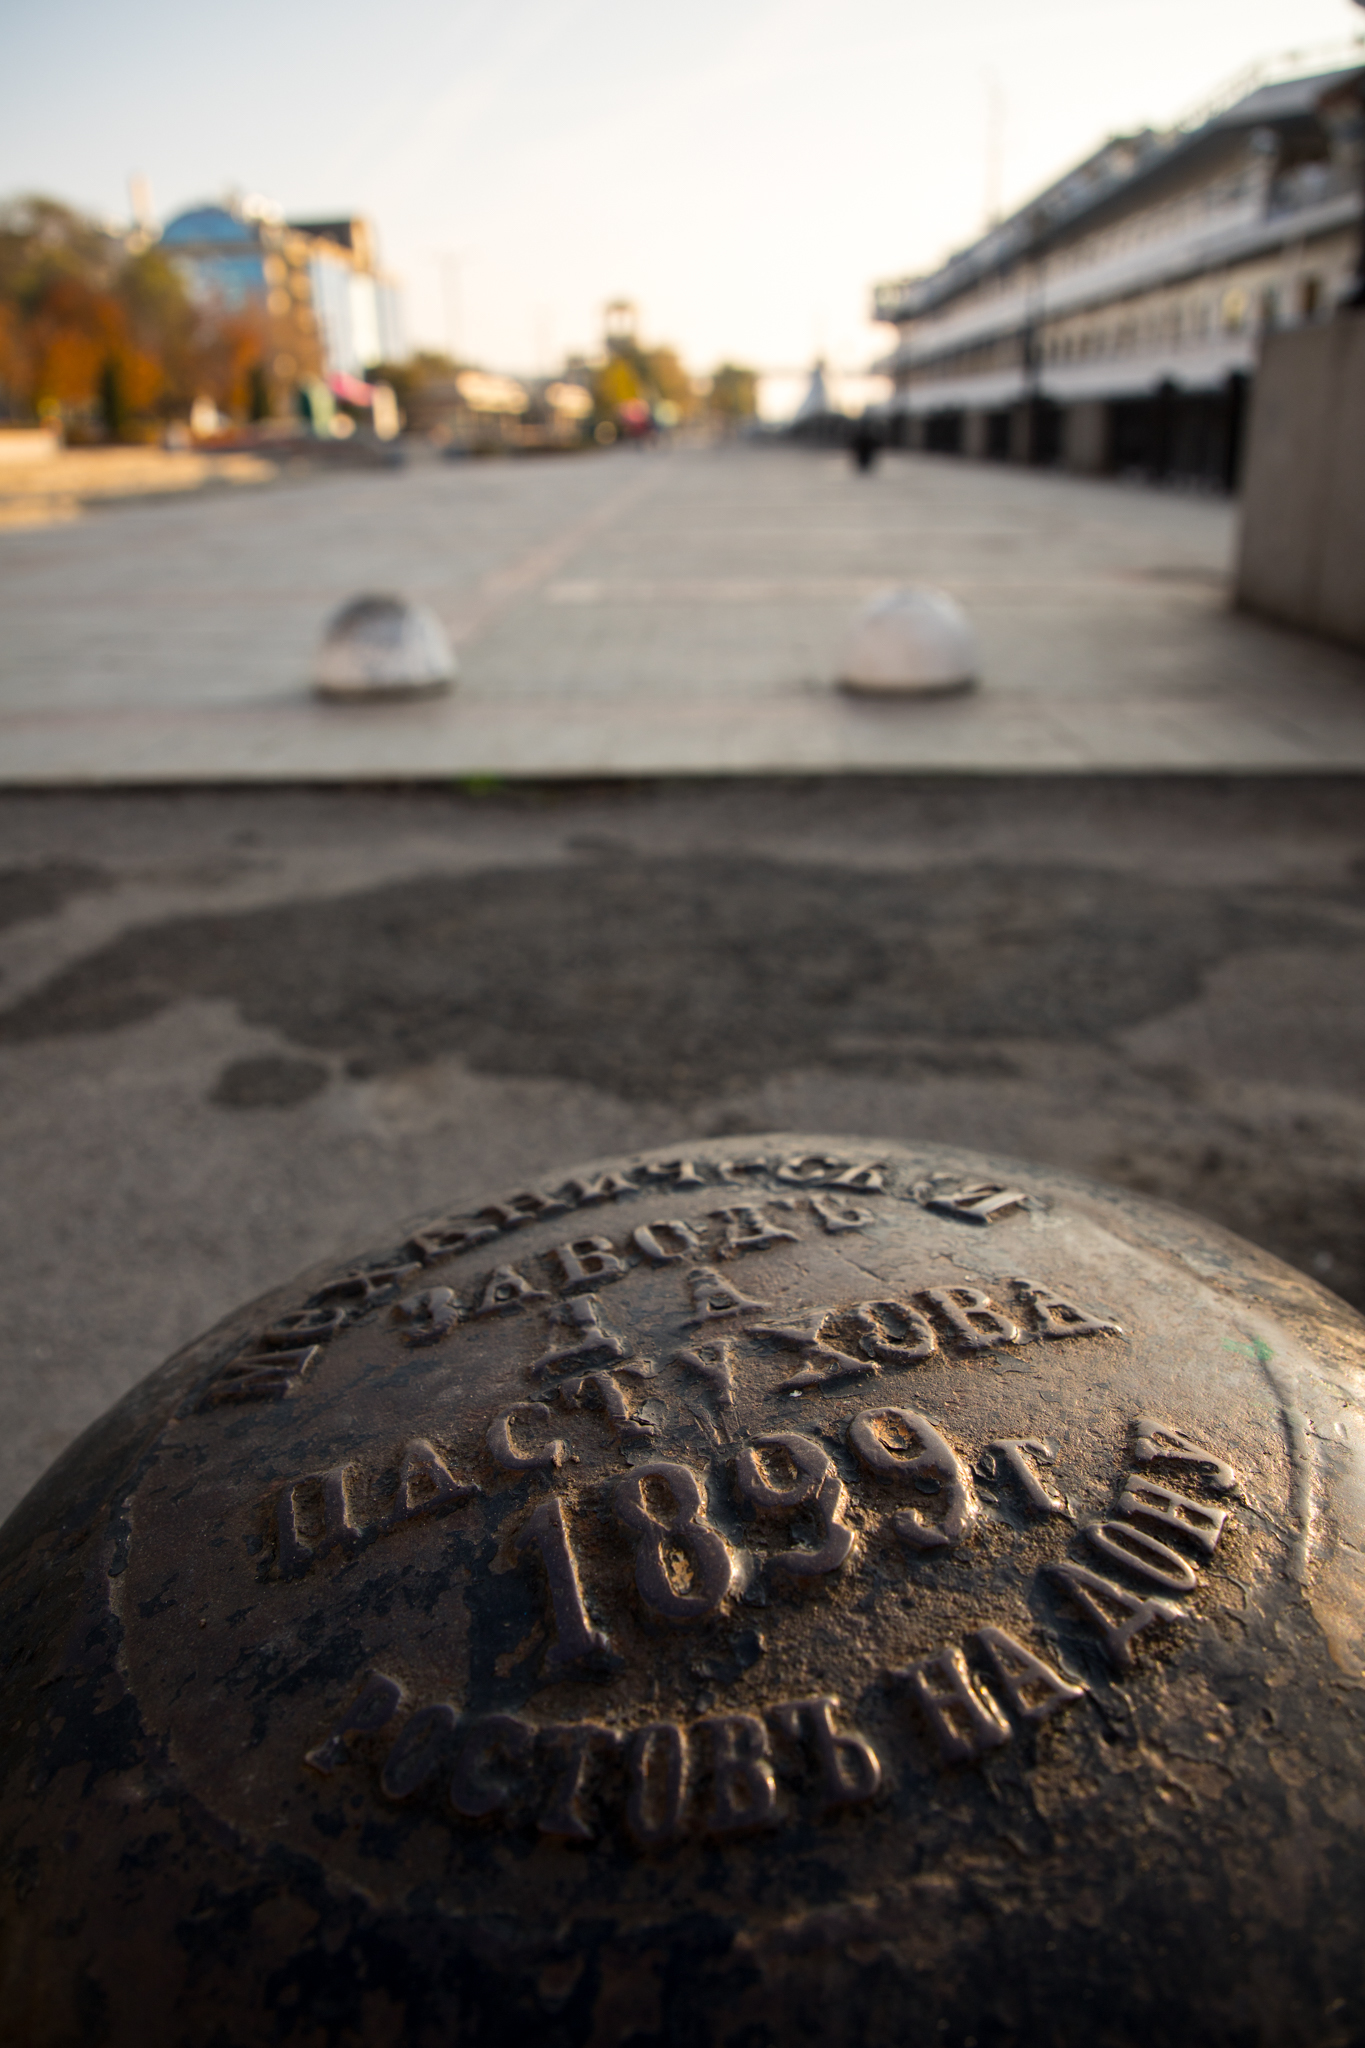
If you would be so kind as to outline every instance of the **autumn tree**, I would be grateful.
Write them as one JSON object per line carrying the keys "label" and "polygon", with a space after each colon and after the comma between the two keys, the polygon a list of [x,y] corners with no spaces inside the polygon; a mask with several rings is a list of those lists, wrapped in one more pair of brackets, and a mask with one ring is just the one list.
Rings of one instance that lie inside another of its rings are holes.
{"label": "autumn tree", "polygon": [[663,346],[642,351],[643,361],[655,402],[664,401],[676,407],[680,416],[686,416],[695,406],[693,382],[674,349]]}
{"label": "autumn tree", "polygon": [[195,304],[175,263],[155,247],[140,247],[57,201],[34,195],[0,206],[0,412],[21,419],[53,419],[117,439],[146,437],[164,419],[184,413],[202,391],[225,409],[243,416],[250,410],[252,370],[261,360],[266,341],[259,316],[252,309],[230,311]]}
{"label": "autumn tree", "polygon": [[696,406],[692,381],[674,349],[668,346],[646,347],[629,331],[608,334],[606,360],[594,371],[592,388],[598,417],[612,420],[623,406],[644,403],[656,412],[662,403],[672,407],[676,418],[685,418]]}
{"label": "autumn tree", "polygon": [[755,371],[725,362],[713,373],[707,402],[708,410],[721,421],[732,426],[756,417],[758,377]]}

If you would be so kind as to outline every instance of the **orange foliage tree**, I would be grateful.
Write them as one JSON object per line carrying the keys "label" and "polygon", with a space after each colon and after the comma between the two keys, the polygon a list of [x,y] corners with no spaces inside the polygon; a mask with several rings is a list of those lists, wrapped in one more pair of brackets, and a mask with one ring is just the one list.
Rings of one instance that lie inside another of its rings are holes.
{"label": "orange foliage tree", "polygon": [[244,417],[251,407],[253,375],[264,353],[265,337],[257,314],[195,303],[176,264],[157,249],[120,236],[54,200],[32,196],[0,206],[0,418],[50,420],[111,439],[148,439],[169,419],[185,415],[197,394],[210,395],[223,410]]}

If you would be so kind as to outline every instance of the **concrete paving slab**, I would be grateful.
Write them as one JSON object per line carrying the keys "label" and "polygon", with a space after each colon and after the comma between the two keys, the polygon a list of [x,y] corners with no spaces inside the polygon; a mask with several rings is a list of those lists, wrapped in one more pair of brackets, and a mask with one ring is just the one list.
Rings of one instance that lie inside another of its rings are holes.
{"label": "concrete paving slab", "polygon": [[[1365,767],[1365,660],[1231,612],[1227,583],[1234,513],[1217,501],[937,458],[897,456],[862,478],[837,454],[744,447],[487,463],[420,463],[404,471],[293,480],[197,502],[126,505],[41,531],[0,533],[0,782],[31,786],[840,772],[1322,772]],[[984,687],[972,697],[869,706],[831,688],[851,611],[864,596],[905,581],[939,584],[967,605],[983,646]],[[324,621],[350,595],[392,588],[434,607],[459,649],[463,681],[449,700],[378,707],[318,705],[306,685]]]}
{"label": "concrete paving slab", "polygon": [[697,1136],[783,1127],[972,1145],[1056,1164],[1189,1204],[1293,1260],[1365,1307],[1365,809],[1355,777],[1019,776],[536,786],[482,796],[441,790],[15,793],[0,797],[0,1233],[0,1513],[112,1398],[222,1313],[313,1260],[382,1239],[399,1216],[522,1184],[587,1156]]}

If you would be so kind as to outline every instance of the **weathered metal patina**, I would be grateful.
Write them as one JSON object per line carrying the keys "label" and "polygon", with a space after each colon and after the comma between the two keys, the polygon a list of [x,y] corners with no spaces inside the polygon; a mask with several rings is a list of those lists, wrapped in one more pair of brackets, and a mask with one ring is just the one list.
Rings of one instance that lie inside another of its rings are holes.
{"label": "weathered metal patina", "polygon": [[344,1271],[316,1271],[233,1317],[141,1385],[62,1459],[0,1533],[4,1642],[0,2008],[16,2043],[257,2048],[257,2043],[777,2045],[1345,2044],[1365,2040],[1365,1325],[1310,1281],[1191,1217],[1046,1171],[943,1150],[776,1136],[614,1161],[426,1223]]}

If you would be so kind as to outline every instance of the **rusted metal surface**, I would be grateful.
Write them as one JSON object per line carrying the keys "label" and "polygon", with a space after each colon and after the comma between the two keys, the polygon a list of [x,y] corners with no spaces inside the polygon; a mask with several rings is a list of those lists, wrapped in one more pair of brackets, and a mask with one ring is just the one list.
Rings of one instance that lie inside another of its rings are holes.
{"label": "rusted metal surface", "polygon": [[848,2044],[1346,2044],[1360,2040],[1365,1883],[1365,1325],[1311,1282],[1195,1218],[1044,1171],[967,1154],[777,1135],[614,1161],[422,1225],[344,1271],[316,1272],[235,1316],[140,1387],[64,1458],[0,1533],[4,1642],[0,2004],[25,2044],[301,2044]]}

